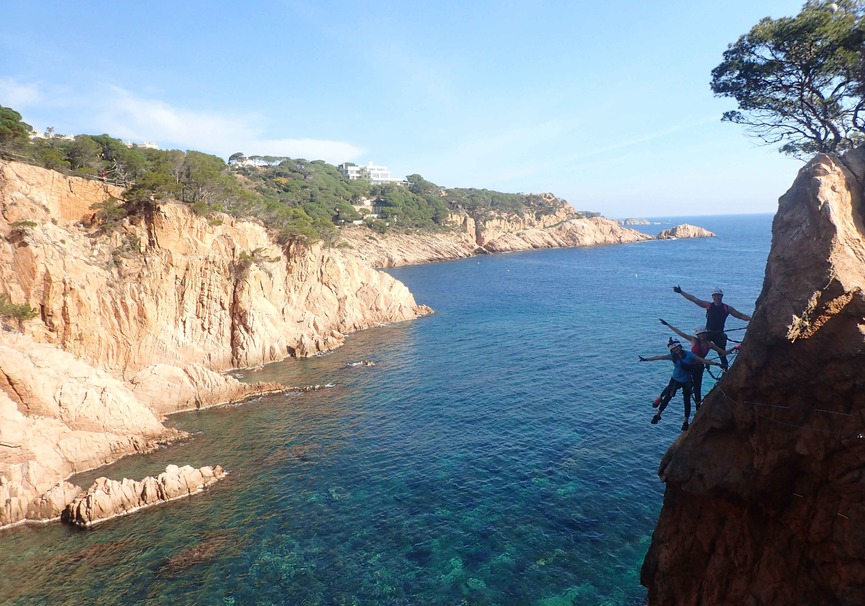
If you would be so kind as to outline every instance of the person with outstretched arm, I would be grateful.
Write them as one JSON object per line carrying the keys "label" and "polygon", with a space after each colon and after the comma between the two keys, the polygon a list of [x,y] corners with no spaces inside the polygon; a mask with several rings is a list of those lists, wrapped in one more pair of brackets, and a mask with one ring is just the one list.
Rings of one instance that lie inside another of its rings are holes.
{"label": "person with outstretched arm", "polygon": [[[724,292],[719,288],[714,288],[711,293],[712,302],[702,300],[684,291],[678,285],[673,287],[673,291],[682,295],[683,297],[706,310],[706,327],[710,341],[722,349],[726,349],[727,341],[727,336],[725,332],[725,320],[730,315],[744,321],[750,321],[752,317],[740,312],[731,306],[723,303]],[[721,356],[721,366],[725,371],[728,367],[726,356]]]}
{"label": "person with outstretched arm", "polygon": [[[695,329],[694,336],[685,333],[667,322],[663,318],[659,321],[691,344],[691,352],[696,356],[702,358],[706,358],[710,350],[714,350],[721,356],[725,356],[738,349],[738,345],[725,351],[713,343],[708,336],[708,332],[705,327],[699,327]],[[699,410],[702,400],[702,380],[705,368],[705,364],[693,364],[691,369],[692,381],[692,393],[696,410]]]}
{"label": "person with outstretched arm", "polygon": [[668,344],[669,354],[647,357],[638,356],[641,362],[666,360],[673,361],[674,369],[669,383],[663,392],[657,412],[651,420],[651,424],[657,424],[661,419],[662,413],[676,392],[681,388],[683,393],[684,411],[684,421],[682,427],[682,431],[688,430],[691,410],[691,367],[694,363],[721,366],[717,363],[697,356],[692,353],[683,349],[681,342],[671,339]]}

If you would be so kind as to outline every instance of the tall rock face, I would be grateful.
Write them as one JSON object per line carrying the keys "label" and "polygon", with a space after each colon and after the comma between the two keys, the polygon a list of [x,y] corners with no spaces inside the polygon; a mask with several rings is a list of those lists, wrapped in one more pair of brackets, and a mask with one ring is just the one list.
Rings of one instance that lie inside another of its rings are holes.
{"label": "tall rock face", "polygon": [[[344,334],[382,323],[410,319],[424,313],[404,286],[386,274],[358,262],[339,251],[317,245],[303,249],[285,250],[272,241],[263,226],[226,217],[208,221],[178,204],[160,204],[106,233],[59,220],[50,207],[20,194],[17,180],[0,180],[0,280],[0,291],[8,292],[14,302],[27,302],[40,311],[41,320],[27,328],[36,341],[47,342],[126,379],[154,363],[181,366],[199,364],[218,370],[279,360],[289,355],[306,356],[341,345]],[[43,171],[46,181],[55,181],[57,172]]]}
{"label": "tall rock face", "polygon": [[309,356],[341,345],[345,334],[384,323],[412,319],[432,311],[416,303],[405,285],[340,251],[319,246],[284,248],[272,241],[263,225],[222,216],[206,218],[194,215],[183,205],[156,202],[109,229],[89,225],[93,205],[121,194],[107,185],[21,164],[0,162],[0,291],[17,304],[29,303],[39,316],[20,327],[0,325],[0,527],[27,519],[29,513],[55,509],[58,496],[74,494],[60,481],[71,474],[108,463],[126,454],[155,448],[157,441],[176,439],[181,434],[162,425],[164,413],[214,404],[280,386],[243,384],[219,371],[280,360],[288,356]]}
{"label": "tall rock face", "polygon": [[792,188],[780,199],[762,291],[736,363],[705,400],[689,431],[683,434],[664,456],[659,473],[666,486],[664,504],[641,575],[652,605],[740,604],[781,605],[865,604],[865,199],[865,147],[839,158],[820,155],[801,170]]}

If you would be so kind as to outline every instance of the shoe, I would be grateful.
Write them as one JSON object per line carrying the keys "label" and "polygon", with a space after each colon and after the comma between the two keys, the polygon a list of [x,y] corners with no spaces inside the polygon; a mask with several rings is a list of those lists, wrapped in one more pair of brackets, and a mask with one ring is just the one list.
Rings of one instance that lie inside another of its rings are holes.
{"label": "shoe", "polygon": [[661,401],[661,397],[659,397],[654,400],[653,405],[652,403],[653,408],[657,408],[659,405]]}
{"label": "shoe", "polygon": [[661,419],[661,415],[659,414],[657,414],[652,418],[651,423],[652,424],[657,424]]}
{"label": "shoe", "polygon": [[689,422],[687,419],[683,422],[682,429],[683,432],[688,430],[689,428]]}

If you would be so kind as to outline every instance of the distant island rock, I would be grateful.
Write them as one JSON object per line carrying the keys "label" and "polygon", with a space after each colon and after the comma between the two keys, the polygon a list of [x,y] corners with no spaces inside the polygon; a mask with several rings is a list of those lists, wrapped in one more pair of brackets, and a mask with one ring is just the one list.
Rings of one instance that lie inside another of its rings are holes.
{"label": "distant island rock", "polygon": [[703,228],[687,224],[681,224],[672,228],[661,231],[656,238],[659,240],[716,237],[716,234]]}
{"label": "distant island rock", "polygon": [[653,223],[645,219],[635,218],[628,218],[616,221],[621,225],[627,226],[640,225],[649,225]]}

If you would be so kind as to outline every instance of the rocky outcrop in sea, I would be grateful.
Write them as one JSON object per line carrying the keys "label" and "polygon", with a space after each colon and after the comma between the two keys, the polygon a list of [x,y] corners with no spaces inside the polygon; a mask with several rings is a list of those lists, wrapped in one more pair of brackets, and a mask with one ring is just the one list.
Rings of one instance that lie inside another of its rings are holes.
{"label": "rocky outcrop in sea", "polygon": [[130,514],[145,508],[197,494],[226,476],[225,471],[219,466],[205,466],[198,469],[188,466],[168,465],[164,472],[155,477],[147,477],[141,481],[126,479],[118,481],[101,478],[97,479],[90,488],[77,495],[64,509],[61,518],[64,522],[81,527],[89,527],[113,518]]}
{"label": "rocky outcrop in sea", "polygon": [[689,238],[699,238],[716,237],[716,234],[706,229],[688,224],[681,224],[672,228],[661,231],[657,236],[658,240],[680,239]]}
{"label": "rocky outcrop in sea", "polygon": [[838,158],[820,154],[801,170],[794,184],[781,199],[773,225],[772,244],[762,290],[736,362],[706,398],[689,431],[682,434],[662,459],[658,473],[666,485],[663,507],[641,574],[651,605],[746,604],[865,604],[865,437],[865,198],[865,146]]}

